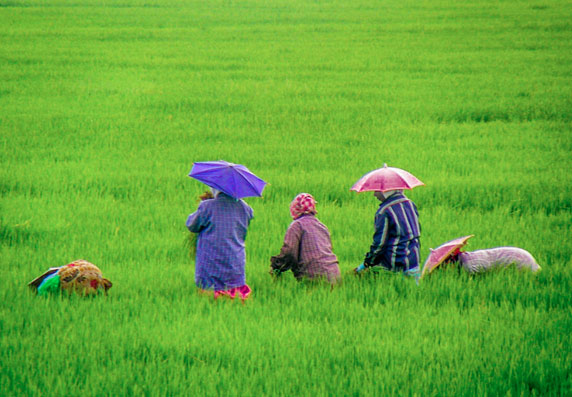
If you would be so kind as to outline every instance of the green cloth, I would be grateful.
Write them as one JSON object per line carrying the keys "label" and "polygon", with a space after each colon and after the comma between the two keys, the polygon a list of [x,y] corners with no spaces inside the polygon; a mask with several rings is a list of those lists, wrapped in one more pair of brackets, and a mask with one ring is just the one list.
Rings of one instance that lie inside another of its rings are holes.
{"label": "green cloth", "polygon": [[51,275],[44,280],[38,288],[38,295],[45,296],[51,293],[55,293],[59,292],[60,286],[60,276],[56,273]]}

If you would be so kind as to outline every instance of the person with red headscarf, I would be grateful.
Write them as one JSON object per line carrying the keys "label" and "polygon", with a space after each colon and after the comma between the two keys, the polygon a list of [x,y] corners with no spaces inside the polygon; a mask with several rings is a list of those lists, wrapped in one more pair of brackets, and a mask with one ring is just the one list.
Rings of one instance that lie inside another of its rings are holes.
{"label": "person with red headscarf", "polygon": [[321,278],[327,279],[331,284],[339,280],[340,274],[337,257],[332,251],[331,237],[328,228],[316,218],[316,202],[312,195],[305,193],[299,193],[290,204],[290,213],[293,219],[286,232],[283,245],[278,256],[271,257],[271,274],[278,275],[291,269],[296,279],[300,280],[304,278],[312,279]]}

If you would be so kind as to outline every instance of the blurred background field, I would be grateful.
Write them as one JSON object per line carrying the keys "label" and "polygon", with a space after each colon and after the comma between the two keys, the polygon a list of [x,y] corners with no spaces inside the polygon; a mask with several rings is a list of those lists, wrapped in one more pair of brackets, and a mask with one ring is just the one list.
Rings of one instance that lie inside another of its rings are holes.
{"label": "blurred background field", "polygon": [[[176,394],[429,395],[567,395],[572,390],[571,290],[572,5],[565,1],[476,1],[472,2],[354,1],[146,1],[0,0],[0,301],[0,387],[6,395],[172,395]],[[298,192],[310,192],[318,199],[318,217],[328,226],[343,274],[360,263],[371,242],[376,201],[372,194],[356,194],[348,190],[359,177],[384,163],[410,171],[427,184],[408,193],[420,209],[422,260],[431,248],[453,238],[473,233],[468,250],[511,244],[530,250],[544,269],[536,276],[508,271],[472,278],[448,268],[417,284],[400,277],[358,280],[347,274],[338,288],[297,284],[289,275],[274,283],[268,276],[269,257],[278,252],[289,220],[288,204]],[[244,164],[269,183],[262,198],[246,199],[256,212],[247,237],[247,280],[254,293],[245,305],[197,296],[193,281],[194,259],[190,257],[184,223],[205,187],[187,176],[193,162],[218,159]],[[98,265],[114,285],[106,299],[41,299],[28,292],[26,283],[47,269],[81,258]]]}

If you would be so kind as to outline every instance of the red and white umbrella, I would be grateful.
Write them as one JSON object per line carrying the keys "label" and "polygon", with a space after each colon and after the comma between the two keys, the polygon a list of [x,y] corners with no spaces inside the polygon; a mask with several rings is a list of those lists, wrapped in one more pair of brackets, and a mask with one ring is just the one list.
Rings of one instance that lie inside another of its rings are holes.
{"label": "red and white umbrella", "polygon": [[384,163],[384,167],[371,171],[363,176],[349,189],[357,192],[372,191],[380,191],[382,192],[392,190],[411,189],[415,187],[425,185],[420,180],[405,170],[393,167],[389,167]]}
{"label": "red and white umbrella", "polygon": [[469,236],[460,237],[447,242],[441,245],[434,249],[430,249],[430,254],[427,259],[424,265],[421,277],[424,277],[425,275],[430,273],[436,268],[453,255],[459,252],[462,247],[466,244],[468,239],[475,235],[467,235]]}

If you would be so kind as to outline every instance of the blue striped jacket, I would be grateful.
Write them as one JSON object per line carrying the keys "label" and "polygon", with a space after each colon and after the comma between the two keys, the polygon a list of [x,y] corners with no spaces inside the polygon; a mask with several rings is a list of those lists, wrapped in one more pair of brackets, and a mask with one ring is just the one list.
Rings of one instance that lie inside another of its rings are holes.
{"label": "blue striped jacket", "polygon": [[419,247],[420,227],[418,219],[418,211],[414,203],[402,193],[397,192],[381,203],[375,215],[375,231],[370,251],[366,254],[364,262],[365,267],[376,266],[381,266],[388,270],[405,272],[419,268]]}

